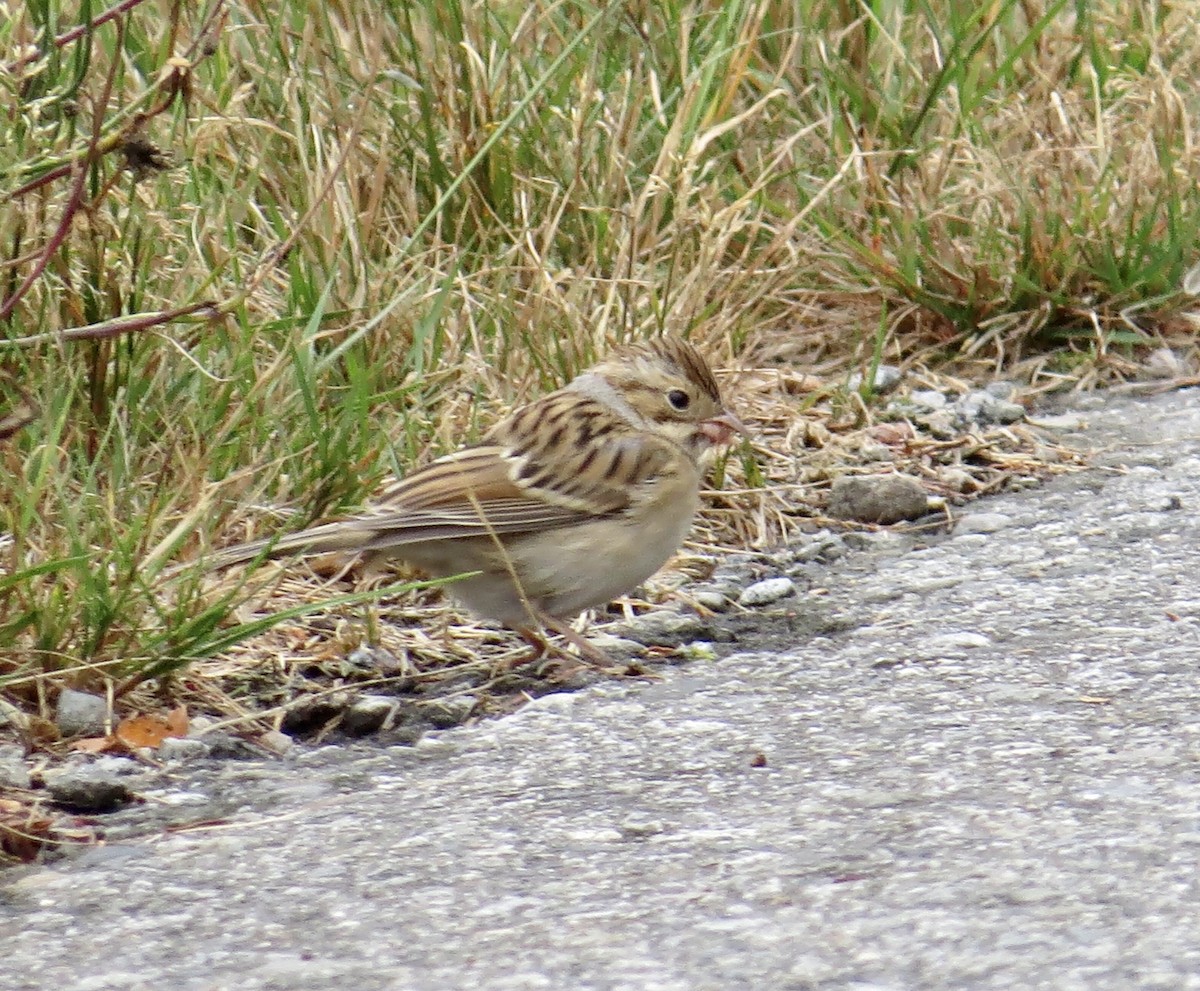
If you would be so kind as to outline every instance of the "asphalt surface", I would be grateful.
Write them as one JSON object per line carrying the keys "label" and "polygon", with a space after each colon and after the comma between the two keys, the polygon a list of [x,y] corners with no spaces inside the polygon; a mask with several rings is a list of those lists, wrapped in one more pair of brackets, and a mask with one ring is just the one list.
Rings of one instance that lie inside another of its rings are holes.
{"label": "asphalt surface", "polygon": [[189,770],[191,786],[157,800],[177,804],[223,797],[231,819],[213,828],[111,844],[57,865],[16,870],[0,881],[0,988],[92,990],[311,989],[714,991],[807,991],[1200,989],[1200,478],[1200,395],[1191,390],[1144,401],[1116,400],[1087,416],[1098,469],[972,505],[957,533],[916,547],[888,541],[830,564],[824,589],[810,589],[791,609],[823,611],[844,632],[671,670],[662,681],[611,683],[534,702],[513,717],[438,735],[412,748],[326,747],[274,763],[218,762]]}

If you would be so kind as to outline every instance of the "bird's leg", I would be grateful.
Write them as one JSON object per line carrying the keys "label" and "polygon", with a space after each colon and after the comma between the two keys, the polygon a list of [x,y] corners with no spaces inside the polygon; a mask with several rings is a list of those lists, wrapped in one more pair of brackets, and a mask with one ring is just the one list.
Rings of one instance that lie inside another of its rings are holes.
{"label": "bird's leg", "polygon": [[606,673],[624,675],[629,673],[604,652],[579,634],[566,623],[539,611],[534,616],[543,629],[559,635],[570,644],[575,646],[581,656],[577,657],[564,648],[548,640],[542,632],[526,627],[514,630],[531,646],[531,651],[522,655],[507,666],[511,670],[539,660],[548,653],[569,664],[568,671],[578,668],[580,662]]}
{"label": "bird's leg", "polygon": [[561,636],[569,643],[575,646],[584,660],[600,670],[612,672],[622,672],[621,668],[603,651],[576,632],[569,624],[540,611],[535,616],[544,628]]}
{"label": "bird's leg", "polygon": [[505,666],[507,670],[513,670],[535,662],[548,655],[552,655],[538,670],[539,677],[544,671],[546,664],[558,666],[566,664],[565,671],[577,670],[580,666],[580,659],[568,653],[564,648],[553,643],[540,632],[526,628],[514,630],[531,646],[530,651],[524,653]]}
{"label": "bird's leg", "polygon": [[545,655],[550,646],[545,637],[530,629],[516,629],[515,631],[531,648],[529,652],[521,655],[508,665],[508,669],[514,669],[539,660]]}

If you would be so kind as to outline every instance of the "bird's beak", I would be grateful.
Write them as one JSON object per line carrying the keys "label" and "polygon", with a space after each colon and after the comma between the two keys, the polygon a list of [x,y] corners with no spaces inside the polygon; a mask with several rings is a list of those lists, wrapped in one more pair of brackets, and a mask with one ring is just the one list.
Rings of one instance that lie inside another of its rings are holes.
{"label": "bird's beak", "polygon": [[752,436],[752,431],[732,412],[724,410],[721,414],[700,424],[700,433],[714,446],[723,446],[729,444],[739,434],[747,438]]}

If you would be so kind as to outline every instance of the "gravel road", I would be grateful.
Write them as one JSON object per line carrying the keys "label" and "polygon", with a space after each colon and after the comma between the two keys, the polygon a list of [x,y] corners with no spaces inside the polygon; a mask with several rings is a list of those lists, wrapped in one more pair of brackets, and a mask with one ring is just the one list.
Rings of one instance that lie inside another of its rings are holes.
{"label": "gravel road", "polygon": [[779,621],[764,630],[761,648],[670,670],[658,682],[628,681],[540,699],[509,718],[434,735],[411,748],[367,744],[299,750],[286,760],[205,762],[180,768],[175,786],[151,801],[220,809],[228,822],[208,828],[112,843],[56,865],[12,870],[0,884],[0,988],[93,991],[356,988],[413,991],[733,991],[811,991],[1200,989],[1200,443],[1200,394],[1193,390],[1142,401],[1115,399],[1085,414],[1097,469],[971,506],[955,533],[919,544],[885,539],[828,565],[823,582],[786,608],[824,615],[830,636],[788,635]]}

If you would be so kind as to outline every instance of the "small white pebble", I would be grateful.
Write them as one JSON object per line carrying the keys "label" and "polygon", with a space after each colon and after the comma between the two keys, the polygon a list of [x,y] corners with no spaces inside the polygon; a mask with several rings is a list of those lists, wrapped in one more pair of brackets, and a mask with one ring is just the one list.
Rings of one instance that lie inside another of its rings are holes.
{"label": "small white pebble", "polygon": [[702,590],[694,593],[693,598],[697,604],[714,612],[723,612],[728,608],[729,604],[727,596],[720,591],[712,590]]}
{"label": "small white pebble", "polygon": [[594,828],[586,829],[569,830],[565,832],[566,838],[576,843],[587,844],[603,844],[619,842],[625,837],[617,828]]}
{"label": "small white pebble", "polygon": [[911,403],[917,407],[932,410],[939,410],[947,406],[947,398],[944,394],[936,390],[913,390],[908,397]]}
{"label": "small white pebble", "polygon": [[982,534],[993,533],[1012,525],[1013,521],[1011,517],[1000,513],[990,512],[982,512],[965,515],[956,522],[954,533],[959,534],[975,533]]}
{"label": "small white pebble", "polygon": [[988,646],[992,643],[989,638],[981,634],[969,631],[959,631],[934,636],[925,641],[923,646],[928,650],[980,649]]}
{"label": "small white pebble", "polygon": [[739,597],[739,604],[748,607],[754,607],[766,605],[795,594],[796,590],[795,583],[788,577],[779,577],[755,582],[746,588]]}

